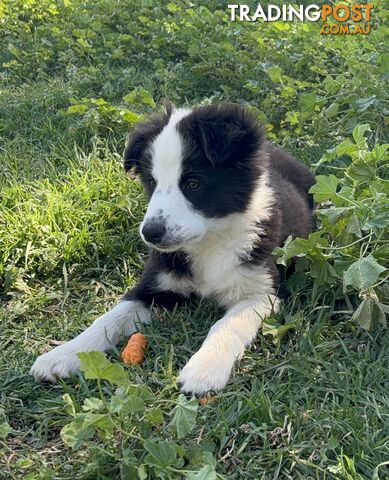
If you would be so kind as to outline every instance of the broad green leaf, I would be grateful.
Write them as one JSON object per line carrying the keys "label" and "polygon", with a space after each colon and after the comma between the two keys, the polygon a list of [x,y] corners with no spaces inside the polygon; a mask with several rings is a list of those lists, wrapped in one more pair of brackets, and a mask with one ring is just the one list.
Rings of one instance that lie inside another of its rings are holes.
{"label": "broad green leaf", "polygon": [[156,106],[155,102],[150,92],[144,88],[143,87],[139,87],[130,92],[122,98],[127,103],[132,104],[141,103],[145,105],[147,105],[153,108]]}
{"label": "broad green leaf", "polygon": [[173,426],[177,434],[178,439],[180,439],[187,435],[194,427],[196,424],[196,420],[198,407],[198,403],[195,397],[188,400],[183,394],[180,394],[178,398],[178,402],[177,404],[171,413],[172,418],[170,425]]}
{"label": "broad green leaf", "polygon": [[84,422],[82,417],[77,416],[73,421],[63,427],[61,431],[61,437],[65,445],[74,449],[78,449],[84,441],[88,440],[93,437],[94,433],[93,429],[90,425],[85,427]]}
{"label": "broad green leaf", "polygon": [[364,290],[374,285],[377,281],[381,273],[388,269],[378,263],[374,257],[370,253],[367,257],[361,258],[354,262],[344,273],[343,281],[344,289],[348,286],[352,286],[357,290]]}
{"label": "broad green leaf", "polygon": [[155,466],[161,468],[165,468],[169,466],[176,465],[178,461],[176,449],[174,444],[166,440],[146,440],[144,443],[144,448],[148,453],[145,458],[145,463],[151,466]]}
{"label": "broad green leaf", "polygon": [[190,480],[215,480],[217,479],[217,475],[215,470],[213,466],[209,465],[206,465],[201,468],[198,472],[188,472],[187,475],[187,479]]}
{"label": "broad green leaf", "polygon": [[367,219],[365,223],[364,228],[370,229],[371,228],[381,229],[385,229],[389,227],[389,217],[387,209],[387,207],[386,207],[381,210],[376,211],[374,215]]}
{"label": "broad green leaf", "polygon": [[6,414],[5,416],[4,409],[0,408],[0,440],[4,440],[12,430],[12,428],[7,421]]}
{"label": "broad green leaf", "polygon": [[137,94],[136,90],[133,90],[123,97],[123,99],[126,103],[133,104],[135,102],[137,95]]}
{"label": "broad green leaf", "polygon": [[387,323],[386,316],[389,312],[387,306],[383,304],[380,302],[376,302],[375,307],[375,309],[377,313],[377,319],[380,324],[384,327],[387,328]]}
{"label": "broad green leaf", "polygon": [[322,84],[326,91],[332,94],[336,93],[340,88],[342,84],[342,79],[338,77],[336,78],[331,77],[333,76],[327,75],[325,79],[323,80]]}
{"label": "broad green leaf", "polygon": [[[296,89],[290,86],[286,86],[281,89],[281,96],[285,98],[291,98],[295,96],[296,94]],[[258,87],[258,93],[261,91],[260,86],[259,84]]]}
{"label": "broad green leaf", "polygon": [[358,146],[349,139],[347,138],[334,148],[335,157],[341,157],[345,155],[349,156],[353,158],[358,155],[359,150]]}
{"label": "broad green leaf", "polygon": [[364,136],[367,131],[371,132],[370,126],[367,124],[357,124],[352,133],[352,135],[357,145],[361,148],[366,148],[366,140],[365,140]]}
{"label": "broad green leaf", "polygon": [[300,112],[290,111],[289,110],[286,114],[285,119],[291,126],[298,125],[300,117]]}
{"label": "broad green leaf", "polygon": [[327,176],[323,175],[318,175],[316,178],[316,184],[310,188],[309,192],[314,194],[315,201],[321,202],[333,199],[337,194],[337,190],[339,183],[339,179],[332,174]]}
{"label": "broad green leaf", "polygon": [[381,73],[388,74],[389,70],[389,53],[382,53],[378,56],[377,61],[378,65],[379,63],[379,69]]}
{"label": "broad green leaf", "polygon": [[140,87],[139,90],[139,95],[141,100],[143,104],[147,105],[153,108],[156,106],[155,102],[150,92],[142,87]]}
{"label": "broad green leaf", "polygon": [[332,103],[330,106],[325,109],[323,113],[326,118],[330,119],[337,115],[339,110],[339,104],[337,103]]}
{"label": "broad green leaf", "polygon": [[145,405],[143,399],[138,396],[134,395],[128,395],[122,392],[121,394],[113,396],[110,403],[110,411],[124,415],[128,415],[132,413],[139,413],[145,411]]}
{"label": "broad green leaf", "polygon": [[124,120],[129,123],[131,124],[135,123],[139,121],[140,117],[139,115],[127,109],[125,110],[121,110],[120,113],[123,119]]}
{"label": "broad green leaf", "polygon": [[88,41],[82,38],[78,38],[77,41],[77,43],[81,46],[86,49],[90,49],[91,47],[91,46]]}
{"label": "broad green leaf", "polygon": [[311,112],[314,110],[316,103],[317,98],[315,92],[311,92],[309,93],[305,93],[300,95],[299,100],[299,104],[303,112]]}
{"label": "broad green leaf", "polygon": [[117,363],[115,364],[112,363],[104,369],[102,378],[108,381],[113,384],[118,385],[124,385],[129,382],[128,381],[128,376],[123,367],[123,366]]}
{"label": "broad green leaf", "polygon": [[128,377],[122,365],[111,363],[103,352],[96,352],[93,351],[89,352],[81,352],[77,354],[80,360],[81,364],[80,368],[86,379],[93,379],[108,380],[110,383],[118,385],[125,384],[128,382]]}
{"label": "broad green leaf", "polygon": [[144,411],[145,409],[145,405],[143,399],[138,396],[134,395],[130,395],[127,400],[126,405],[126,411],[129,413],[139,413]]}
{"label": "broad green leaf", "polygon": [[110,415],[108,414],[92,414],[96,417],[95,418],[90,420],[92,421],[94,426],[99,430],[104,432],[105,433],[111,433],[115,427],[115,426]]}
{"label": "broad green leaf", "polygon": [[339,278],[336,272],[332,266],[328,261],[324,260],[313,260],[311,264],[310,273],[311,277],[318,280],[320,284],[330,283],[334,283],[335,280]]}
{"label": "broad green leaf", "polygon": [[141,464],[138,468],[137,472],[138,474],[139,480],[146,480],[148,477],[146,469],[144,464]]}
{"label": "broad green leaf", "polygon": [[160,408],[156,407],[148,412],[146,416],[147,420],[151,423],[155,425],[159,425],[162,424],[164,419],[162,410]]}
{"label": "broad green leaf", "polygon": [[353,313],[352,318],[355,321],[363,328],[368,331],[370,330],[373,322],[373,316],[374,300],[370,297],[365,297],[355,312]]}
{"label": "broad green leaf", "polygon": [[81,104],[76,104],[78,105],[73,105],[69,106],[66,112],[66,113],[71,114],[84,114],[88,109],[89,108],[85,105]]}
{"label": "broad green leaf", "polygon": [[350,186],[344,184],[338,192],[336,197],[333,198],[333,202],[335,206],[342,206],[346,205],[348,206],[350,205],[350,201],[353,202],[354,200],[355,189]]}
{"label": "broad green leaf", "polygon": [[335,224],[339,219],[343,218],[349,214],[354,208],[355,207],[331,207],[327,209],[322,209],[318,211],[318,214],[320,214],[320,216],[324,216],[327,217],[328,221],[331,225]]}
{"label": "broad green leaf", "polygon": [[102,106],[109,105],[109,103],[105,100],[103,98],[100,98],[96,99],[91,99],[91,103],[95,104],[93,105]]}
{"label": "broad green leaf", "polygon": [[373,149],[372,151],[367,154],[367,159],[369,162],[378,163],[389,160],[388,149],[389,151],[389,144],[384,144],[380,145],[376,145]]}
{"label": "broad green leaf", "polygon": [[20,459],[16,460],[15,464],[14,464],[17,469],[25,469],[29,468],[33,466],[35,462],[34,461],[32,458],[18,458]]}
{"label": "broad green leaf", "polygon": [[61,431],[61,437],[65,444],[75,449],[79,448],[83,442],[93,437],[96,430],[106,433],[110,433],[114,430],[114,425],[111,418],[108,414],[99,414],[89,412],[85,413],[81,413],[77,414],[73,421],[63,427]]}
{"label": "broad green leaf", "polygon": [[1,423],[0,424],[0,439],[5,439],[12,430],[12,428],[7,422],[3,422]]}
{"label": "broad green leaf", "polygon": [[99,351],[91,351],[89,352],[81,352],[77,354],[80,360],[81,365],[80,368],[84,375],[86,379],[103,379],[103,374],[104,370],[111,365],[111,364],[104,353]]}
{"label": "broad green leaf", "polygon": [[170,3],[167,4],[167,7],[168,11],[172,12],[173,13],[179,11],[180,11],[180,7],[179,6],[175,4],[170,2]]}
{"label": "broad green leaf", "polygon": [[356,100],[355,104],[357,108],[358,111],[362,112],[368,109],[368,108],[376,103],[376,95],[372,95],[372,96],[365,98],[361,98],[357,100]]}
{"label": "broad green leaf", "polygon": [[83,410],[86,411],[96,412],[100,410],[104,407],[104,403],[101,399],[94,397],[90,397],[85,399],[84,404],[82,407]]}
{"label": "broad green leaf", "polygon": [[275,249],[273,253],[278,256],[277,261],[278,264],[287,265],[287,261],[293,257],[304,256],[308,256],[312,258],[324,259],[325,257],[319,247],[325,246],[328,244],[327,240],[321,237],[321,231],[317,231],[312,233],[311,233],[307,239],[298,238],[291,240],[291,236],[287,239],[283,247]]}
{"label": "broad green leaf", "polygon": [[270,67],[267,69],[267,73],[272,81],[275,83],[280,83],[282,75],[282,69],[278,66],[273,66],[275,67]]}
{"label": "broad green leaf", "polygon": [[375,173],[371,166],[365,162],[354,162],[347,170],[348,175],[354,180],[359,183],[364,181],[368,181],[374,179]]}
{"label": "broad green leaf", "polygon": [[362,236],[361,228],[359,219],[355,213],[350,217],[346,227],[346,231],[355,235],[359,238],[363,237]]}
{"label": "broad green leaf", "polygon": [[72,398],[71,397],[67,392],[66,394],[64,394],[62,398],[63,398],[65,405],[65,411],[70,415],[74,417],[76,414],[76,410],[75,405]]}
{"label": "broad green leaf", "polygon": [[262,335],[269,335],[272,337],[272,341],[274,345],[278,345],[286,333],[290,330],[296,328],[298,322],[289,322],[283,325],[279,324],[275,319],[268,317],[262,323]]}
{"label": "broad green leaf", "polygon": [[129,385],[126,389],[126,393],[130,395],[135,395],[141,398],[145,403],[149,403],[154,401],[154,397],[153,394],[149,388],[143,385]]}

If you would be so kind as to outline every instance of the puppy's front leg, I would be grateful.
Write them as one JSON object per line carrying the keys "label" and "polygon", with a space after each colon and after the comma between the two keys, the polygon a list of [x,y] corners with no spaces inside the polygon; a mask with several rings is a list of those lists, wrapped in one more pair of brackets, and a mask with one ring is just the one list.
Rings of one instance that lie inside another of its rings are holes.
{"label": "puppy's front leg", "polygon": [[143,303],[137,300],[123,300],[110,311],[96,319],[92,325],[74,339],[38,357],[29,372],[34,376],[36,380],[43,380],[54,381],[60,378],[68,377],[79,370],[80,364],[77,353],[87,351],[104,351],[108,350],[114,346],[122,335],[128,336],[135,331],[137,322],[150,322],[150,311]]}
{"label": "puppy's front leg", "polygon": [[178,380],[181,384],[181,391],[201,396],[208,392],[221,390],[228,382],[234,362],[243,355],[245,347],[249,345],[255,337],[263,319],[278,308],[279,300],[275,295],[261,296],[245,300],[238,303],[226,312],[225,316],[214,324],[199,351],[193,355],[181,372]]}

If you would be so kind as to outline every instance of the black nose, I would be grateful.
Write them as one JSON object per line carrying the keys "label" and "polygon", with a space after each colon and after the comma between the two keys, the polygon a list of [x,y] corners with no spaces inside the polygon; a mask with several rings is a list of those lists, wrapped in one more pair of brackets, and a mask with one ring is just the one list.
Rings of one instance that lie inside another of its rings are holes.
{"label": "black nose", "polygon": [[154,244],[159,243],[166,232],[166,228],[162,223],[158,223],[150,222],[144,225],[142,229],[142,233],[146,241]]}

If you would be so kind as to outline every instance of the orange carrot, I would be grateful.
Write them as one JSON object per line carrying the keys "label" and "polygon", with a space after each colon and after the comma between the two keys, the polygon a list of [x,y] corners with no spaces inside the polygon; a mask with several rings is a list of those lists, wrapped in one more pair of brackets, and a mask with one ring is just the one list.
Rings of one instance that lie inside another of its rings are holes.
{"label": "orange carrot", "polygon": [[208,396],[199,398],[199,404],[202,406],[208,404],[210,402],[217,400],[217,396],[215,395],[211,396]]}
{"label": "orange carrot", "polygon": [[141,364],[144,358],[144,350],[146,346],[147,341],[145,336],[141,333],[134,333],[130,338],[126,346],[122,352],[122,357],[124,362],[129,365],[134,364]]}

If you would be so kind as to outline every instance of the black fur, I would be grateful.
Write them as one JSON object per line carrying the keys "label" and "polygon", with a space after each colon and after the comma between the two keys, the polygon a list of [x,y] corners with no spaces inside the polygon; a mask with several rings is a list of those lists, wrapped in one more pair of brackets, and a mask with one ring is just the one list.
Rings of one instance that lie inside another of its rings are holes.
{"label": "black fur", "polygon": [[146,193],[149,199],[153,192],[155,186],[153,182],[149,168],[150,166],[150,157],[147,148],[151,143],[161,132],[168,123],[172,112],[172,105],[168,104],[164,109],[163,113],[152,116],[148,121],[138,124],[136,129],[130,139],[124,153],[124,168],[126,172],[134,168],[140,176]]}
{"label": "black fur", "polygon": [[139,300],[149,307],[152,304],[171,309],[176,305],[181,303],[187,298],[169,291],[161,291],[158,286],[157,279],[158,273],[163,272],[173,272],[178,279],[191,276],[190,265],[186,256],[183,252],[163,253],[154,250],[150,250],[149,259],[138,283],[134,288],[125,294],[123,300]]}
{"label": "black fur", "polygon": [[[184,194],[198,211],[211,218],[216,217],[222,217],[231,213],[241,212],[247,208],[249,200],[264,166],[257,154],[263,140],[261,128],[252,116],[245,110],[233,104],[224,104],[217,106],[210,106],[200,107],[180,122],[178,128],[186,143],[186,149],[183,160],[183,173],[181,187]],[[194,191],[185,188],[186,182],[188,178],[200,180],[200,187]]]}

